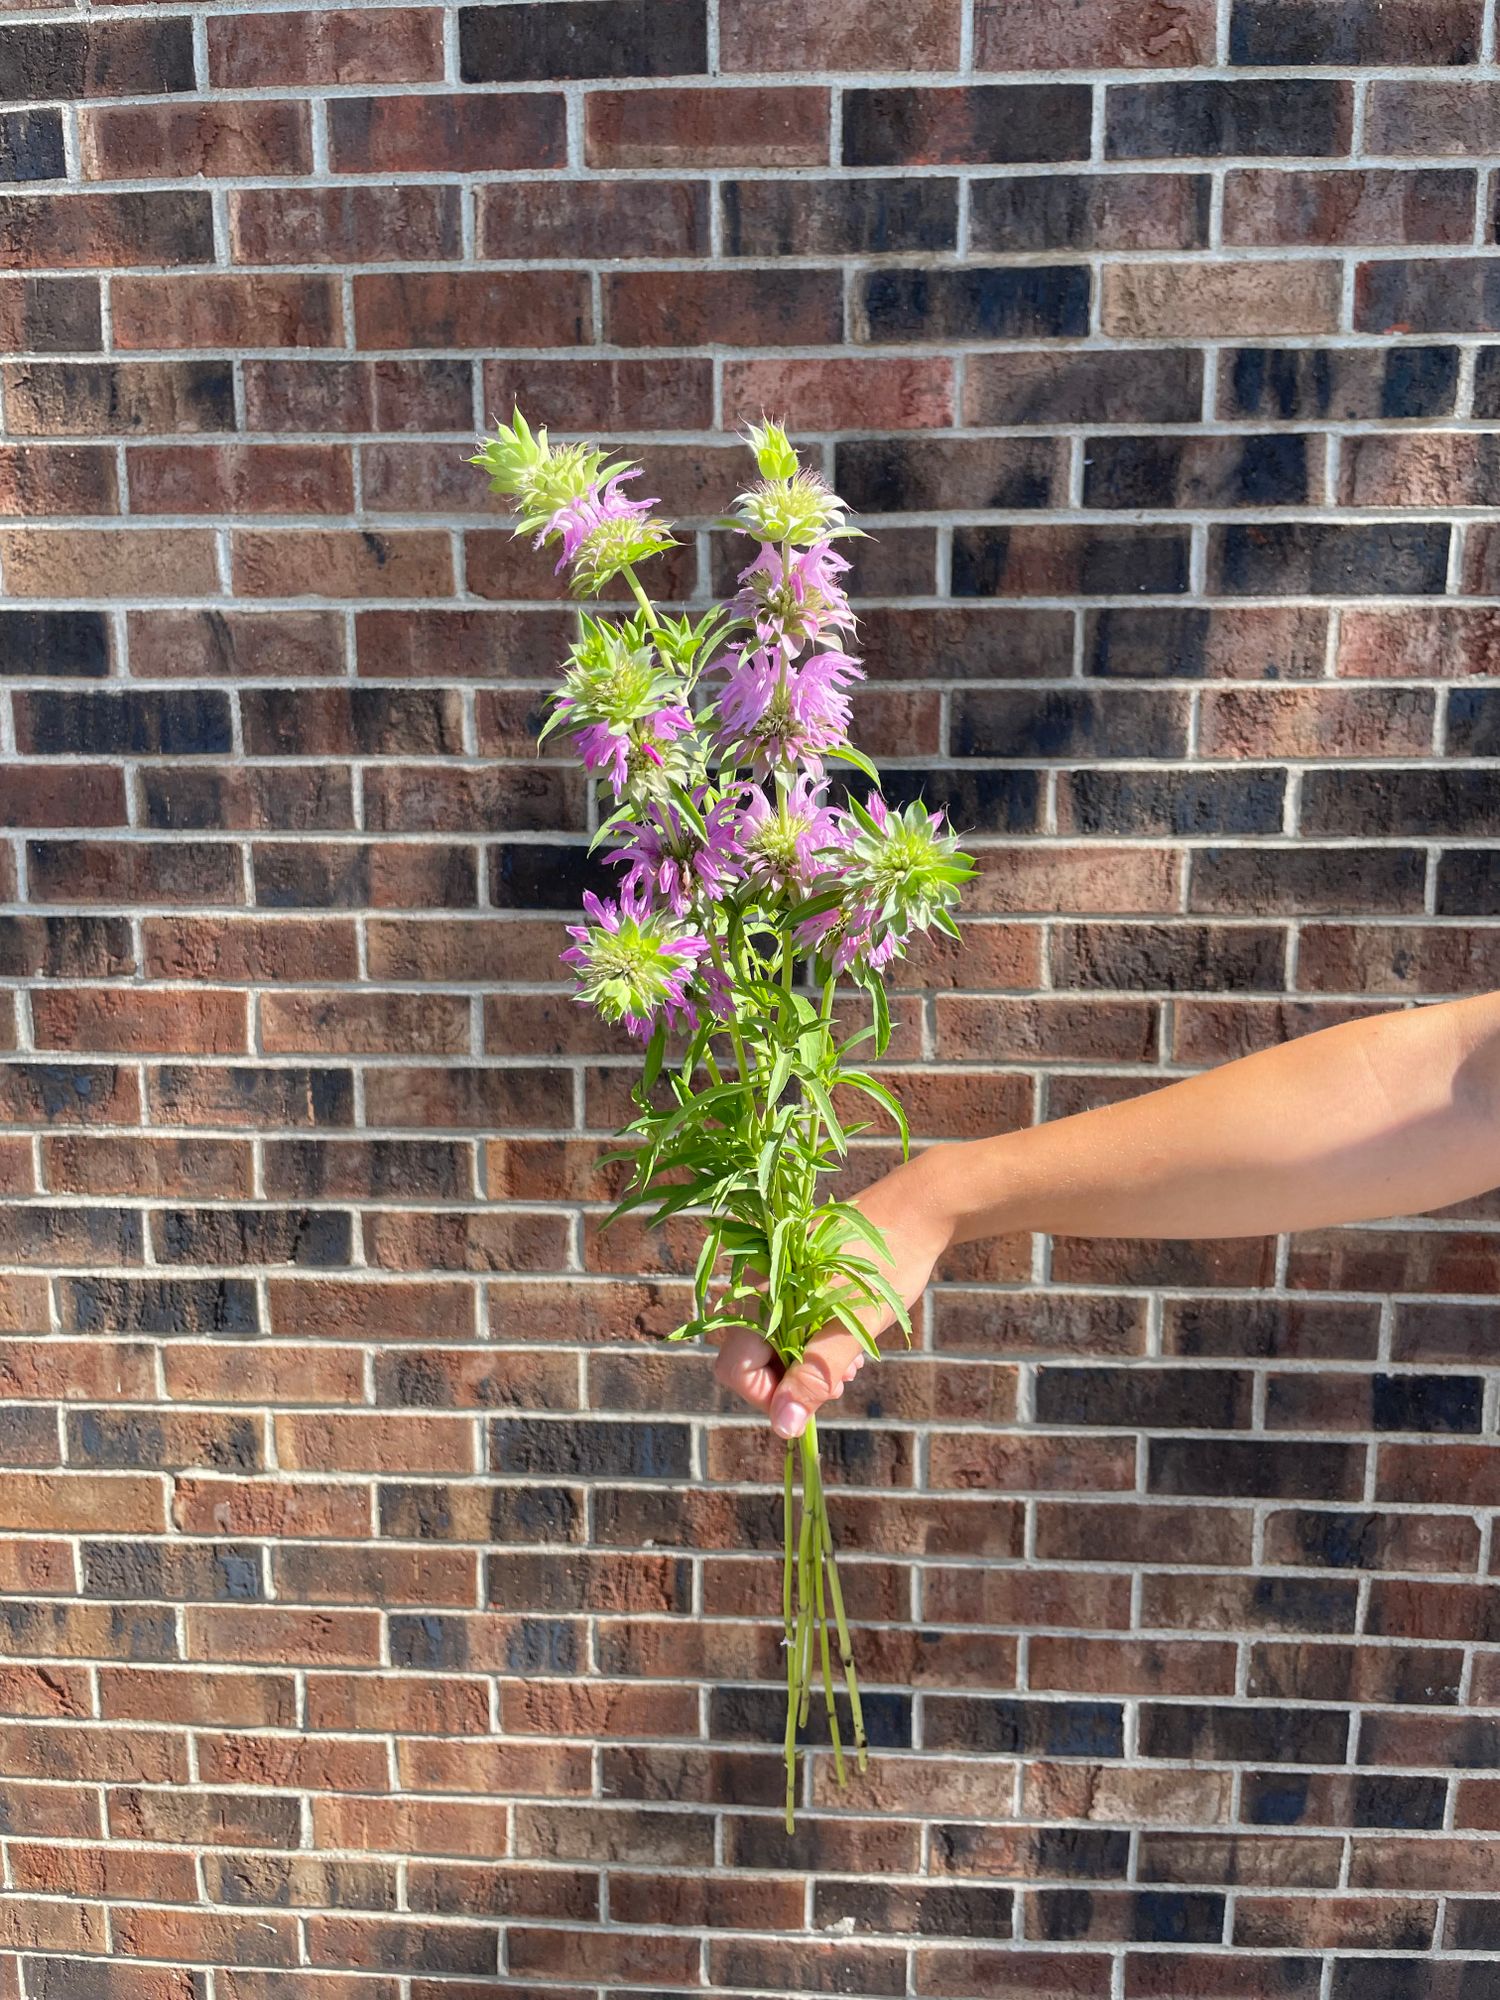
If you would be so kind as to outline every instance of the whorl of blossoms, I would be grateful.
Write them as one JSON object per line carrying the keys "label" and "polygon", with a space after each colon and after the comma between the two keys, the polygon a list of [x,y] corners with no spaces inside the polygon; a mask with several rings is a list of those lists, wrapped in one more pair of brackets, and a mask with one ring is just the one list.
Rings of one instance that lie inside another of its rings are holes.
{"label": "whorl of blossoms", "polygon": [[697,1016],[689,995],[696,961],[710,948],[705,937],[686,930],[666,913],[652,908],[650,899],[626,885],[617,901],[605,901],[586,891],[582,902],[593,924],[566,926],[575,943],[560,956],[577,971],[580,1000],[595,1007],[605,1020],[623,1025],[640,1038],[648,1034],[659,1015],[671,1026],[696,1026]]}

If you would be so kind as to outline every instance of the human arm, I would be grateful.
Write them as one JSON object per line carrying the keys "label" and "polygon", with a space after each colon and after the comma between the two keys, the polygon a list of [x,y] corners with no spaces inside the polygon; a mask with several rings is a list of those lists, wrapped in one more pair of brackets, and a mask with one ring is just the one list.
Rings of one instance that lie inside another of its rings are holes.
{"label": "human arm", "polygon": [[[1278,1233],[1440,1208],[1500,1184],[1500,992],[1470,999],[1370,1016],[1278,1045],[1125,1101],[1010,1133],[929,1148],[861,1194],[858,1205],[887,1234],[889,1280],[908,1305],[916,1301],[948,1246],[1006,1231],[1093,1237],[1210,1238]],[[818,1334],[785,1376],[768,1345],[747,1329],[727,1337],[715,1368],[719,1379],[768,1415],[778,1435],[794,1436],[821,1404],[840,1393],[864,1355],[855,1337],[839,1328]],[[891,1321],[872,1313],[864,1321],[877,1336]]]}

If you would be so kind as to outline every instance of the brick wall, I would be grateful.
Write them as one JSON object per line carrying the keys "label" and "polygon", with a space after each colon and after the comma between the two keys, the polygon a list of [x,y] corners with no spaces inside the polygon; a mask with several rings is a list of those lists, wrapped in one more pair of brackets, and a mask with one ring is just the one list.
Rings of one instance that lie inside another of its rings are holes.
{"label": "brick wall", "polygon": [[[994,1242],[951,1261],[914,1355],[864,1372],[833,1429],[838,1519],[881,1756],[846,1797],[822,1769],[792,1845],[779,1824],[776,1449],[712,1389],[707,1355],[653,1345],[681,1310],[683,1246],[598,1234],[597,1153],[630,1074],[556,983],[560,925],[584,884],[580,778],[529,738],[571,616],[463,460],[490,411],[598,431],[650,456],[649,490],[701,525],[744,476],[735,423],[780,412],[878,534],[859,549],[864,742],[970,831],[983,862],[964,949],[928,955],[897,1005],[897,1077],[925,1134],[970,1133],[1064,1113],[1376,1006],[1496,984],[1500,869],[1500,445],[1500,263],[1492,258],[1500,89],[1480,0],[731,0],[232,9],[8,7],[0,32],[0,394],[0,1048],[0,1994],[7,2000],[649,2000],[685,1988],[1061,2000],[1490,2000],[1500,1992],[1500,1610],[1492,1570],[1498,1204],[1285,1243]],[[702,528],[660,584],[698,602],[733,566]]]}

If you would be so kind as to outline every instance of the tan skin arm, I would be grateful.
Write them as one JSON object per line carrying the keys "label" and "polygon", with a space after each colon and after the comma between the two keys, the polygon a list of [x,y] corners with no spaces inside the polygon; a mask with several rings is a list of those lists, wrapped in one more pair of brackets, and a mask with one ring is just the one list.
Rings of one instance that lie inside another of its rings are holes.
{"label": "tan skin arm", "polygon": [[[1500,1185],[1500,992],[1464,1000],[1375,1015],[1308,1035],[1122,1102],[993,1138],[931,1147],[863,1192],[857,1204],[885,1233],[891,1256],[885,1272],[908,1306],[917,1301],[948,1246],[1000,1233],[1034,1232],[1085,1237],[1208,1238],[1267,1235],[1437,1209]],[[796,1436],[820,1405],[839,1394],[865,1357],[855,1337],[839,1327],[813,1337],[801,1362],[785,1373],[769,1345],[745,1328],[726,1336],[715,1366],[718,1379],[767,1416],[778,1436]],[[865,1322],[877,1336],[891,1324],[889,1313]]]}

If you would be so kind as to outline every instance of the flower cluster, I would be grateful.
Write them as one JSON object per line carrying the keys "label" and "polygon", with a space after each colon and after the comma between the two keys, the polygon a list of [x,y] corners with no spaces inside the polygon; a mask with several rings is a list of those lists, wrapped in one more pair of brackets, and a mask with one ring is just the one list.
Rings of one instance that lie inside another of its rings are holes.
{"label": "flower cluster", "polygon": [[648,500],[626,498],[622,488],[640,472],[584,445],[553,446],[517,412],[477,453],[495,489],[518,503],[517,532],[560,545],[556,568],[582,597],[623,576],[637,606],[620,619],[583,614],[543,735],[559,727],[607,794],[606,859],[622,870],[617,900],[588,899],[589,925],[572,927],[575,943],[563,956],[578,975],[578,997],[638,1036],[730,1017],[735,980],[755,954],[755,937],[771,934],[820,973],[876,979],[917,930],[953,927],[947,914],[969,869],[941,817],[918,802],[896,809],[874,792],[835,797],[830,763],[874,774],[849,739],[852,688],[864,677],[861,661],[845,647],[857,627],[842,580],[849,567],[832,542],[852,535],[841,499],[801,463],[780,425],[747,427],[760,476],[720,524],[758,544],[729,602],[696,626],[662,619],[636,578],[633,565],[675,544]]}

